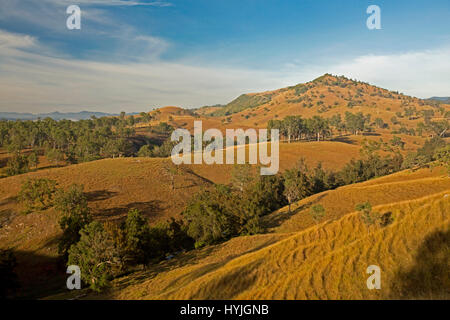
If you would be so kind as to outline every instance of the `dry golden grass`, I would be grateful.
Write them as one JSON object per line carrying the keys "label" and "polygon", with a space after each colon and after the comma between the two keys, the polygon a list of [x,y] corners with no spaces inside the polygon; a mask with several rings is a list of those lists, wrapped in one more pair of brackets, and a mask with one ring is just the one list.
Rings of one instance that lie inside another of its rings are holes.
{"label": "dry golden grass", "polygon": [[20,213],[23,209],[16,199],[22,182],[28,178],[46,178],[56,180],[60,187],[66,187],[72,183],[83,184],[86,195],[89,201],[89,205],[95,218],[103,220],[124,218],[129,209],[136,208],[141,210],[151,223],[163,221],[170,217],[177,217],[193,194],[210,185],[205,179],[187,171],[175,177],[175,187],[173,191],[170,181],[162,166],[168,164],[173,166],[169,159],[143,158],[123,158],[121,159],[107,159],[59,168],[47,169],[16,176],[0,179],[0,249],[13,248],[18,252],[19,274],[20,279],[25,283],[41,278],[52,277],[56,271],[57,253],[57,240],[61,233],[58,223],[60,216],[53,208],[40,212],[35,212],[25,215]]}
{"label": "dry golden grass", "polygon": [[353,211],[357,204],[368,201],[374,206],[383,205],[400,201],[406,201],[421,197],[427,194],[430,195],[450,189],[450,179],[441,168],[437,168],[432,171],[428,169],[425,169],[414,172],[407,170],[384,177],[379,178],[356,184],[341,187],[335,190],[327,191],[309,197],[298,202],[292,206],[292,217],[288,213],[288,208],[282,208],[266,217],[268,224],[273,225],[277,221],[281,221],[280,225],[274,228],[273,232],[291,232],[301,230],[314,225],[314,221],[308,214],[309,209],[312,205],[321,204],[327,211],[326,220],[339,218],[344,214]]}
{"label": "dry golden grass", "polygon": [[[228,183],[231,175],[231,165],[188,165],[192,171],[175,176],[175,189],[172,191],[170,180],[163,168],[164,165],[172,165],[170,158],[120,158],[118,159],[107,159],[59,168],[45,169],[21,175],[0,179],[0,211],[2,219],[8,222],[6,227],[0,229],[0,247],[15,247],[20,250],[32,251],[41,250],[55,252],[55,242],[50,246],[46,244],[59,235],[58,217],[53,209],[24,215],[19,213],[22,209],[16,198],[22,182],[29,178],[45,178],[56,180],[60,187],[64,188],[73,183],[84,185],[91,209],[97,219],[121,219],[130,208],[138,208],[154,223],[179,214],[192,196],[203,188],[210,185],[209,181],[217,183]],[[358,155],[358,146],[336,142],[304,143],[280,144],[280,170],[290,167],[301,157],[305,157],[310,165],[314,165],[319,161],[323,161],[325,167],[339,168],[351,158]]]}
{"label": "dry golden grass", "polygon": [[[316,201],[322,203],[328,212],[327,219],[317,225],[311,225],[304,211],[299,211],[275,229],[276,233],[236,238],[217,246],[192,251],[138,273],[116,280],[111,291],[100,296],[90,295],[86,298],[143,299],[369,299],[392,298],[450,298],[447,289],[450,285],[447,268],[444,273],[435,275],[439,282],[436,287],[436,278],[418,279],[415,271],[430,273],[434,263],[446,261],[450,258],[448,245],[450,223],[448,214],[450,210],[450,178],[438,170],[423,169],[416,172],[404,172],[331,191],[337,195],[317,199],[320,194],[301,201],[297,206]],[[366,227],[360,218],[360,214],[354,211],[354,204],[369,200],[374,206],[374,211],[383,213],[392,212],[393,222],[385,227]],[[366,267],[374,264],[381,268],[382,290],[368,290],[366,286]],[[335,203],[325,202],[327,198],[340,200]],[[337,204],[342,202],[347,203],[343,208]],[[286,226],[286,221],[298,220]],[[412,287],[418,290],[406,291]]]}
{"label": "dry golden grass", "polygon": [[[320,161],[324,168],[332,170],[339,170],[352,159],[360,158],[359,147],[357,144],[339,142],[335,141],[323,141],[321,142],[302,142],[280,143],[279,148],[279,173],[285,170],[294,167],[300,158],[304,158],[309,167],[315,167]],[[232,165],[192,165],[188,166],[198,174],[216,183],[220,183],[225,184],[229,183],[231,177]],[[249,146],[245,145],[246,155],[246,159],[248,159]],[[270,144],[266,146],[270,151]],[[235,157],[238,154],[235,151]]]}
{"label": "dry golden grass", "polygon": [[[427,237],[440,230],[448,232],[450,225],[448,215],[450,208],[450,199],[444,198],[445,192],[440,194],[413,201],[402,202],[374,208],[380,212],[393,212],[394,222],[386,227],[368,231],[357,213],[351,213],[338,220],[305,230],[265,248],[232,260],[223,267],[196,278],[187,285],[177,289],[176,291],[153,295],[153,288],[148,286],[149,297],[177,299],[354,299],[373,299],[389,297],[395,298],[394,286],[403,285],[397,283],[396,274],[400,267],[407,269],[417,263],[414,258],[420,247]],[[382,271],[382,290],[368,290],[366,286],[366,268],[370,265],[378,265]],[[449,286],[448,278],[443,277],[442,292],[410,292],[411,296],[416,296],[440,297]]]}

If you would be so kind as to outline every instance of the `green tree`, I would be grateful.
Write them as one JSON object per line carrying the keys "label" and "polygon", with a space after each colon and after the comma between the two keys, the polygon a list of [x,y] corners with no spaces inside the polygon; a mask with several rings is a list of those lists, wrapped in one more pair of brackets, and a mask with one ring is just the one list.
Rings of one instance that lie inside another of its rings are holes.
{"label": "green tree", "polygon": [[403,151],[405,144],[406,143],[402,141],[400,137],[396,136],[394,136],[390,141],[391,145],[396,147],[400,147]]}
{"label": "green tree", "polygon": [[127,251],[129,259],[131,264],[146,264],[149,260],[148,244],[149,232],[149,228],[147,220],[143,217],[140,211],[136,209],[131,209],[128,213],[125,225],[127,246]]}
{"label": "green tree", "polygon": [[169,247],[171,252],[175,252],[177,251],[187,249],[185,250],[193,249],[195,240],[188,236],[187,231],[187,226],[183,220],[176,220],[172,217],[167,223],[167,234],[170,240],[169,243]]}
{"label": "green tree", "polygon": [[80,230],[92,221],[89,208],[87,204],[87,200],[83,192],[83,186],[74,184],[69,187],[67,191],[60,189],[57,191],[54,202],[55,208],[62,216],[59,223],[63,233],[59,241],[59,252],[65,257],[67,257],[68,251],[72,245],[78,242],[80,238]]}
{"label": "green tree", "polygon": [[53,162],[57,165],[62,161],[64,160],[64,153],[60,150],[51,148],[46,151],[45,155],[49,161]]}
{"label": "green tree", "polygon": [[300,200],[306,197],[311,194],[311,182],[305,171],[301,170],[303,169],[296,168],[285,170],[283,175],[284,179],[284,194],[288,202],[289,208],[289,214],[291,211],[291,204],[296,201]]}
{"label": "green tree", "polygon": [[28,167],[30,168],[34,167],[36,169],[38,165],[39,161],[38,158],[37,153],[38,152],[34,151],[30,153],[27,158],[28,163]]}
{"label": "green tree", "polygon": [[21,174],[28,172],[29,170],[28,162],[26,156],[25,156],[21,154],[16,154],[11,158],[9,159],[7,163],[6,173],[9,177],[10,176]]}
{"label": "green tree", "polygon": [[446,167],[447,169],[448,174],[450,175],[450,144],[447,144],[447,146],[443,148],[439,149],[435,151],[434,158],[436,161],[436,165],[440,165]]}
{"label": "green tree", "polygon": [[197,194],[193,197],[183,212],[183,215],[188,223],[187,234],[196,241],[195,246],[199,247],[228,239],[233,236],[238,234],[239,226],[239,219],[233,213],[232,206],[236,204],[235,198],[232,195],[232,191],[229,187],[221,185],[216,185],[213,189],[204,191]]}
{"label": "green tree", "polygon": [[111,236],[107,233],[99,222],[91,222],[83,227],[80,233],[80,240],[71,246],[68,252],[68,265],[76,265],[80,267],[82,280],[94,290],[99,292],[108,286],[109,282],[121,268],[121,261],[119,257],[119,253],[115,246]]}
{"label": "green tree", "polygon": [[145,145],[144,145],[139,149],[138,154],[139,157],[152,157],[151,146],[147,144]]}
{"label": "green tree", "polygon": [[313,132],[314,132],[317,138],[317,141],[320,141],[321,137],[324,138],[329,132],[329,128],[328,121],[325,119],[319,116],[313,116],[313,117],[310,122],[310,127],[312,131]]}
{"label": "green tree", "polygon": [[384,128],[385,124],[384,121],[380,118],[376,118],[375,121],[376,126],[379,128]]}

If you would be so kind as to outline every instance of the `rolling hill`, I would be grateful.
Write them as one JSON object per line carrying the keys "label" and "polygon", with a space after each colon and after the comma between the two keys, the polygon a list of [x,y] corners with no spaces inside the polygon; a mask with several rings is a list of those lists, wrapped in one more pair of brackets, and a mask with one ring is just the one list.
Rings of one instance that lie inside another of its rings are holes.
{"label": "rolling hill", "polygon": [[[450,279],[448,271],[450,238],[450,222],[448,214],[450,210],[450,178],[439,169],[423,169],[415,172],[405,171],[381,178],[329,191],[327,196],[318,195],[302,200],[293,216],[287,216],[286,208],[280,210],[284,215],[284,219],[275,219],[279,225],[271,233],[234,238],[222,244],[186,253],[145,270],[116,280],[112,289],[101,295],[88,295],[87,298],[140,299],[320,299],[443,298],[448,299]],[[392,219],[382,226],[368,228],[362,221],[358,212],[354,212],[354,203],[368,201],[375,203],[374,210],[382,214],[389,214]],[[322,203],[329,214],[321,224],[295,223],[286,228],[285,223],[293,219],[311,221],[302,207],[311,203]],[[366,286],[366,269],[370,264],[381,267],[381,290],[368,290]],[[382,197],[394,183],[399,189],[389,194],[389,198]],[[342,199],[348,199],[349,193],[353,194],[350,201],[342,204]],[[436,278],[426,277],[432,270]],[[67,298],[73,295],[65,295],[52,298]]]}
{"label": "rolling hill", "polygon": [[[440,111],[432,104],[424,100],[374,86],[367,83],[353,80],[340,76],[326,74],[316,79],[306,83],[267,92],[244,94],[223,107],[214,109],[208,114],[214,118],[219,117],[227,124],[246,126],[264,127],[270,119],[283,118],[288,115],[300,115],[307,118],[317,115],[325,117],[330,117],[335,114],[343,115],[346,111],[353,112],[361,112],[372,115],[372,120],[379,118],[390,125],[391,129],[396,126],[402,124],[406,127],[415,127],[419,121],[424,121],[419,112],[426,110],[434,110],[435,116],[439,117]],[[441,106],[444,113],[450,110],[450,105],[443,103]],[[391,117],[397,117],[401,124],[392,124]]]}

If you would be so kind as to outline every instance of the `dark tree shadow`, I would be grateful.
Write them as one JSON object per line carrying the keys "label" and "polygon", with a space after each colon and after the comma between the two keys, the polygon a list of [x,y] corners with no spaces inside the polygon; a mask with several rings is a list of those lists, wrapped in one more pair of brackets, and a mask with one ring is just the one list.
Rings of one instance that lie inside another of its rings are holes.
{"label": "dark tree shadow", "polygon": [[145,202],[138,202],[130,203],[124,206],[111,208],[107,209],[102,209],[95,213],[96,219],[103,220],[120,220],[125,218],[128,212],[132,209],[138,209],[145,217],[150,218],[157,215],[161,211],[165,209],[162,206],[163,201],[157,200],[152,200]]}
{"label": "dark tree shadow", "polygon": [[365,132],[361,134],[364,136],[381,136],[381,134],[374,132]]}
{"label": "dark tree shadow", "polygon": [[18,286],[8,298],[11,299],[36,299],[45,297],[56,293],[68,291],[66,287],[66,280],[69,275],[66,274],[66,266],[60,258],[41,255],[33,252],[13,250],[14,255],[17,263],[13,270],[18,279]]}
{"label": "dark tree shadow", "polygon": [[340,136],[335,138],[334,138],[329,141],[333,141],[338,142],[354,145],[355,144],[354,141],[353,141],[349,138],[345,136]]}
{"label": "dark tree shadow", "polygon": [[3,157],[5,158],[0,158],[0,168],[6,167],[7,164],[10,158],[11,157]]}
{"label": "dark tree shadow", "polygon": [[46,166],[43,166],[29,171],[34,172],[36,172],[49,169],[60,168],[65,167],[68,165],[64,163],[60,163],[62,164],[50,164]]}
{"label": "dark tree shadow", "polygon": [[84,194],[86,197],[88,201],[98,201],[105,200],[111,198],[117,194],[119,193],[117,192],[116,192],[105,190],[97,190],[95,191],[85,192]]}
{"label": "dark tree shadow", "polygon": [[392,298],[409,299],[450,299],[450,230],[445,231],[437,231],[427,236],[421,245],[414,259],[414,265],[410,268],[400,268],[396,273],[391,289],[391,294]]}
{"label": "dark tree shadow", "polygon": [[[190,168],[186,166],[184,166],[183,165],[182,170],[185,174],[187,174],[191,175],[199,179],[203,182],[207,184],[213,185],[215,183],[210,180],[198,174]],[[193,181],[193,182],[195,181],[191,178],[192,179],[186,179],[189,181]],[[196,185],[198,185],[197,183]]]}

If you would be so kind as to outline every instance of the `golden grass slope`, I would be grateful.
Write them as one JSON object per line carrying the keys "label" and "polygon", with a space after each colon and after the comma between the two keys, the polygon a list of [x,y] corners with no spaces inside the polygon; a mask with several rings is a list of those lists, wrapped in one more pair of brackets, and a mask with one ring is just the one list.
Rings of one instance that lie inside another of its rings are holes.
{"label": "golden grass slope", "polygon": [[25,215],[21,213],[23,209],[16,199],[22,182],[29,178],[46,178],[56,180],[60,187],[64,188],[73,183],[82,184],[90,207],[95,219],[103,221],[107,220],[124,218],[130,209],[137,208],[147,217],[152,224],[179,215],[192,195],[211,184],[205,179],[191,172],[183,172],[175,177],[175,186],[173,190],[169,178],[163,167],[167,165],[175,166],[168,159],[146,158],[123,158],[119,159],[107,159],[59,168],[47,169],[16,176],[0,179],[0,249],[13,248],[17,253],[19,278],[25,284],[39,279],[54,278],[56,272],[64,269],[56,269],[57,257],[57,239],[62,234],[58,222],[61,216],[52,208],[39,212],[35,212]]}
{"label": "golden grass slope", "polygon": [[[414,259],[425,239],[440,231],[449,232],[450,199],[442,193],[437,195],[414,201],[403,202],[374,208],[383,212],[393,212],[394,222],[385,228],[369,231],[363,223],[357,213],[351,213],[338,220],[305,230],[266,248],[245,255],[230,262],[221,268],[205,276],[199,278],[169,295],[160,297],[179,299],[219,299],[223,298],[244,299],[373,299],[387,297],[399,298],[396,287],[408,286],[408,283],[398,283],[396,273],[403,269],[407,270],[420,262]],[[368,290],[366,283],[367,276],[366,269],[369,265],[378,265],[382,271],[382,290]],[[440,278],[442,291],[409,292],[412,296],[433,298],[444,297],[449,285],[448,273],[444,278]],[[421,284],[417,286],[427,288],[427,284]],[[443,249],[448,253],[448,247]],[[448,261],[448,255],[444,258]]]}
{"label": "golden grass slope", "polygon": [[314,221],[308,214],[311,206],[317,204],[321,204],[327,212],[326,219],[336,219],[349,212],[353,211],[357,204],[368,201],[374,206],[382,205],[419,198],[425,195],[430,195],[450,189],[450,178],[445,175],[445,171],[438,168],[432,171],[428,169],[421,170],[414,172],[407,170],[387,176],[356,184],[341,187],[335,190],[327,191],[309,197],[298,202],[291,207],[293,214],[289,215],[287,208],[282,208],[266,217],[268,225],[275,225],[273,232],[292,232],[305,229],[314,225]]}
{"label": "golden grass slope", "polygon": [[[329,206],[327,219],[319,225],[293,224],[288,228],[278,228],[276,233],[235,238],[218,246],[193,251],[162,263],[146,271],[116,280],[114,289],[101,298],[138,299],[369,299],[392,298],[448,298],[450,285],[448,272],[450,231],[450,178],[438,171],[426,169],[414,173],[406,172],[347,187],[353,189],[352,202],[364,202],[368,200],[375,204],[374,210],[383,214],[388,212],[392,214],[393,222],[385,227],[366,227],[351,203],[336,213]],[[381,267],[381,290],[368,290],[366,284],[367,277],[366,269],[370,264]],[[346,202],[349,194],[346,189],[341,188],[334,191],[342,202]],[[373,200],[369,194],[386,195],[384,202],[376,196]],[[307,220],[305,212],[294,215]],[[398,184],[398,188],[390,193],[392,184]],[[399,193],[403,186],[405,193]],[[429,278],[430,273],[436,278]]]}
{"label": "golden grass slope", "polygon": [[[152,223],[178,216],[190,198],[197,192],[211,184],[207,181],[227,184],[230,180],[232,165],[191,165],[187,168],[193,170],[175,176],[175,187],[172,191],[170,178],[163,168],[167,166],[174,166],[169,158],[118,158],[101,160],[59,168],[45,169],[21,175],[0,179],[0,224],[5,226],[0,229],[0,248],[14,247],[18,250],[32,251],[37,254],[50,254],[56,256],[56,240],[61,232],[58,224],[59,216],[53,209],[24,215],[20,214],[22,208],[16,199],[22,182],[29,178],[45,178],[56,180],[61,188],[65,188],[73,183],[82,184],[95,218],[102,220],[123,218],[130,208],[139,208]],[[337,142],[313,142],[304,143],[280,144],[280,170],[293,166],[300,157],[305,157],[311,166],[322,160],[326,168],[340,168],[353,157],[358,155],[358,146]]]}

